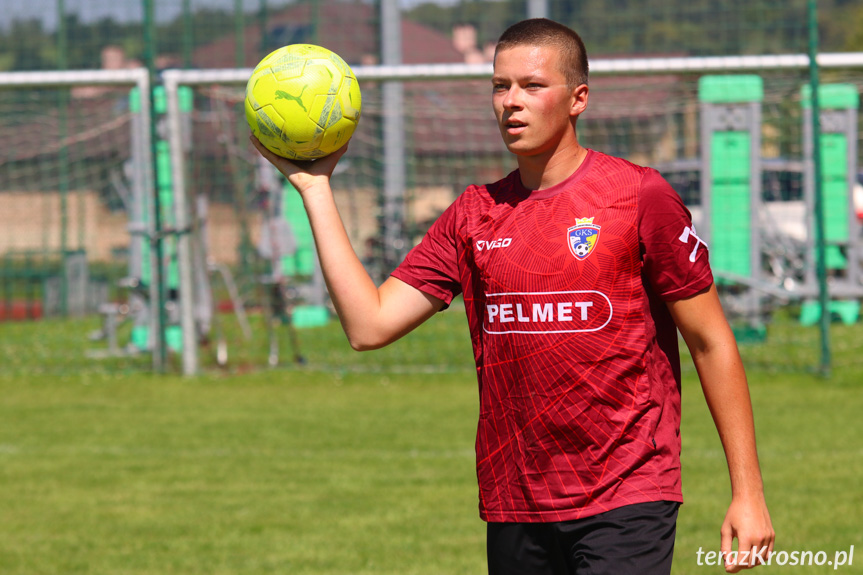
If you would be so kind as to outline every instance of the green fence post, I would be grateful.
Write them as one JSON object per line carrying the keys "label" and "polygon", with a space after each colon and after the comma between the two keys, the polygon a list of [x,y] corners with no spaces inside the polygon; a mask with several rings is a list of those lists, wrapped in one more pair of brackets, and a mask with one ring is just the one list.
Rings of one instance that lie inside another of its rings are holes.
{"label": "green fence post", "polygon": [[[700,235],[710,247],[712,267],[719,283],[740,283],[751,288],[761,280],[761,240],[756,221],[761,202],[761,105],[764,96],[763,79],[756,75],[708,75],[700,78],[698,88],[701,116],[701,204],[703,215],[699,230]],[[749,289],[745,295],[746,309],[750,324],[746,331],[738,333],[738,337],[762,339],[767,335],[761,321],[760,296],[755,290]]]}
{"label": "green fence post", "polygon": [[[824,204],[823,199],[821,149],[820,143],[821,137],[820,88],[819,68],[817,63],[818,45],[817,0],[808,0],[808,20],[809,36],[808,51],[811,98],[811,130],[814,201],[816,252],[817,250],[816,264],[818,283],[818,299],[821,311],[829,307],[829,287],[827,282]],[[819,367],[820,374],[829,377],[831,366],[830,329],[830,313],[820,313],[820,331],[821,357]]]}
{"label": "green fence post", "polygon": [[[862,295],[858,280],[859,261],[855,239],[857,235],[852,193],[856,180],[857,163],[856,159],[857,111],[860,101],[857,87],[852,84],[825,84],[818,87],[820,139],[818,152],[820,157],[821,173],[820,183],[823,218],[824,272],[835,275],[831,291],[836,299],[830,301],[827,308],[830,316],[837,315],[845,324],[853,324],[859,319],[860,303],[855,299]],[[806,192],[808,207],[814,212],[815,197],[814,142],[812,126],[812,87],[808,84],[801,87],[801,104],[803,108],[804,155],[806,159]],[[800,321],[804,325],[815,325],[821,317],[821,303],[811,298],[803,304]],[[811,240],[807,250],[808,266],[807,283],[813,291],[818,288],[814,261],[815,255],[815,242]],[[814,236],[810,229],[810,239]]]}

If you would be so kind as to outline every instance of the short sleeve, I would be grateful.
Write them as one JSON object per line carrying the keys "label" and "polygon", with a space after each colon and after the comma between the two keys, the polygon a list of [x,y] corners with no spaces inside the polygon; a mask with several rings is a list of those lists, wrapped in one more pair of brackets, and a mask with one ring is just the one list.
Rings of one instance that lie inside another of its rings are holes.
{"label": "short sleeve", "polygon": [[461,291],[460,275],[458,268],[457,227],[458,199],[435,221],[421,241],[408,254],[403,262],[392,272],[392,276],[426,293],[444,301],[448,305]]}
{"label": "short sleeve", "polygon": [[640,243],[644,267],[643,272],[653,291],[664,301],[673,301],[686,298],[696,294],[713,284],[713,277],[709,264],[707,246],[698,235],[692,223],[691,215],[678,195],[657,171],[649,170],[643,178],[638,200],[638,224]]}

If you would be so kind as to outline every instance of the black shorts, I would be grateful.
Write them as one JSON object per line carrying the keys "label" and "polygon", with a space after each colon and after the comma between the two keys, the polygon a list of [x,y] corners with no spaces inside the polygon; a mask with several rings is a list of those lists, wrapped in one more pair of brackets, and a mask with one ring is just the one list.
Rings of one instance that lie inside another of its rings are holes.
{"label": "black shorts", "polygon": [[670,574],[679,503],[661,501],[629,505],[590,517],[572,521],[549,523],[488,523],[487,546],[489,575],[666,575]]}

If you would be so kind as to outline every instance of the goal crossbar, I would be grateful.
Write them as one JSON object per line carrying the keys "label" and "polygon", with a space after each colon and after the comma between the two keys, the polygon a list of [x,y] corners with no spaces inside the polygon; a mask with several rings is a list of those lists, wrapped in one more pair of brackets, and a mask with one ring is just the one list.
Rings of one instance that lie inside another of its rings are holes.
{"label": "goal crossbar", "polygon": [[[645,74],[666,73],[701,73],[734,72],[758,70],[803,70],[809,67],[809,57],[804,54],[787,54],[783,55],[761,55],[739,56],[638,58],[598,58],[590,61],[591,75]],[[359,81],[388,81],[457,78],[489,78],[493,72],[492,64],[454,64],[421,64],[399,65],[358,66],[352,68]],[[232,69],[166,70],[163,75],[166,86],[197,85],[214,83],[229,84],[246,84],[253,71],[252,67]],[[822,53],[817,56],[817,64],[823,68],[863,68],[863,52],[846,53]]]}
{"label": "goal crossbar", "polygon": [[57,71],[1,72],[0,73],[0,88],[49,87],[107,85],[135,85],[145,93],[150,83],[149,74],[146,68],[134,68],[122,70],[79,70]]}

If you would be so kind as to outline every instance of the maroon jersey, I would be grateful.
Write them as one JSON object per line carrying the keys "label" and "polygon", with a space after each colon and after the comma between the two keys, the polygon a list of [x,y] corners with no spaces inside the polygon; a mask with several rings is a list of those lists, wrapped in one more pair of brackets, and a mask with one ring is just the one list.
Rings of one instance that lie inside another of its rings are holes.
{"label": "maroon jersey", "polygon": [[488,521],[563,521],[589,516],[624,505],[659,500],[681,501],[680,466],[680,376],[676,329],[664,302],[694,295],[713,283],[704,243],[695,234],[689,212],[659,173],[591,150],[580,168],[563,183],[537,192],[524,188],[517,171],[495,184],[469,187],[445,212],[392,275],[397,278],[448,303],[463,292],[477,369],[480,395],[480,413],[476,445],[481,517]]}

